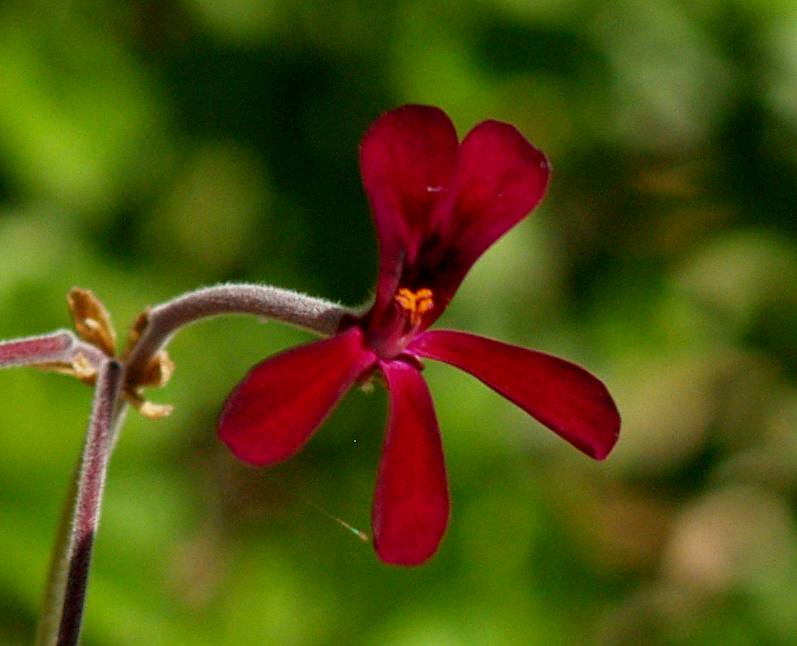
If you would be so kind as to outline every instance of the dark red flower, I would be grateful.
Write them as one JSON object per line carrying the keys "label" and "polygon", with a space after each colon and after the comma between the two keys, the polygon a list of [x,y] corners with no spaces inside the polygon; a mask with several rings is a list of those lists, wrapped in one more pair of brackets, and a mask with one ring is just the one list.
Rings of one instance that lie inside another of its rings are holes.
{"label": "dark red flower", "polygon": [[359,153],[363,182],[374,216],[381,253],[375,302],[364,316],[345,321],[335,336],[281,353],[255,366],[228,397],[219,421],[219,434],[238,458],[259,466],[281,461],[300,450],[350,387],[376,370],[382,371],[390,396],[388,421],[373,507],[374,542],[379,557],[386,562],[408,565],[419,564],[433,555],[445,531],[449,514],[449,497],[440,437],[431,397],[421,372],[423,358],[441,360],[469,372],[585,453],[599,460],[606,457],[617,440],[621,418],[605,386],[584,369],[558,358],[462,332],[426,329],[442,314],[472,264],[492,244],[532,210],[543,196],[551,172],[546,158],[509,125],[491,120],[477,125],[460,144],[450,119],[438,108],[406,105],[381,117],[366,134]]}

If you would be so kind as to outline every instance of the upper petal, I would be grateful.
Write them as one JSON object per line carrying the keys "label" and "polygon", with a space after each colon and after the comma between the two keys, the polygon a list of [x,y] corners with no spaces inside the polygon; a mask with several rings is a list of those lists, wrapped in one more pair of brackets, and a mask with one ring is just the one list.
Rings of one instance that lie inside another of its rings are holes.
{"label": "upper petal", "polygon": [[586,454],[600,460],[607,456],[616,442],[619,434],[620,416],[615,404],[603,383],[584,369],[559,358],[466,333],[444,330],[431,330],[421,334],[407,349],[421,356],[443,361],[465,370],[510,400]]}
{"label": "upper petal", "polygon": [[443,312],[470,268],[483,252],[534,208],[543,197],[550,175],[550,168],[546,157],[524,139],[517,129],[508,124],[495,121],[486,121],[476,126],[465,138],[459,148],[456,203],[448,218],[437,220],[435,229],[425,240],[416,263],[405,272],[404,283],[414,289],[426,287],[434,291],[435,310],[425,318],[423,328],[428,327]]}
{"label": "upper petal", "polygon": [[391,300],[396,289],[403,267],[414,262],[432,221],[448,218],[453,205],[457,163],[458,141],[454,126],[444,112],[434,107],[409,105],[384,114],[366,133],[360,149],[360,160],[363,183],[374,217],[380,252],[380,263],[376,306],[380,310]]}
{"label": "upper petal", "polygon": [[385,562],[403,565],[415,565],[424,562],[434,554],[445,531],[449,515],[449,497],[440,436],[431,398],[426,384],[417,368],[400,361],[380,362],[390,393],[389,418],[378,475],[372,518],[375,547],[380,558]]}
{"label": "upper petal", "polygon": [[359,328],[351,327],[345,332],[330,338],[285,351],[255,366],[230,394],[226,401],[219,419],[218,430],[220,437],[237,457],[252,464],[261,465],[277,462],[287,458],[301,448],[351,386],[375,361],[375,355],[363,345],[363,333]]}
{"label": "upper petal", "polygon": [[515,127],[508,124],[490,120],[477,125],[465,138],[461,144],[459,158],[459,181],[456,204],[449,233],[450,238],[455,239],[465,261],[471,264],[492,244],[532,210],[542,200],[550,175],[550,166],[545,155],[530,144]]}

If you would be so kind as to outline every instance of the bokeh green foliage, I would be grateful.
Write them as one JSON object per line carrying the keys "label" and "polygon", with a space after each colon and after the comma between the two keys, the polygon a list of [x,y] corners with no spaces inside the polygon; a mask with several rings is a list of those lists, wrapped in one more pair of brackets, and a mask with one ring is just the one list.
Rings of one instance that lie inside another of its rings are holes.
{"label": "bokeh green foliage", "polygon": [[[562,644],[632,645],[792,644],[797,637],[797,437],[797,4],[790,0],[598,1],[135,0],[5,1],[0,6],[0,339],[67,326],[65,294],[74,284],[95,291],[123,329],[144,306],[218,280],[262,281],[356,304],[367,300],[375,278],[376,246],[357,168],[357,145],[365,129],[384,110],[409,101],[439,105],[451,114],[461,134],[486,117],[512,122],[550,156],[555,172],[543,207],[479,261],[441,323],[558,354],[583,364],[606,380],[625,418],[620,443],[608,462],[595,465],[469,377],[439,364],[426,367],[443,433],[453,497],[452,525],[437,557],[419,570],[388,568],[327,512],[366,530],[386,407],[384,391],[351,393],[302,454],[268,472],[239,465],[214,437],[214,421],[226,393],[255,361],[309,337],[278,324],[231,318],[198,324],[177,336],[170,349],[178,368],[172,383],[151,398],[176,404],[174,416],[152,423],[132,413],[112,460],[87,609],[84,642],[87,646],[183,644],[377,645]],[[27,644],[32,634],[61,501],[82,437],[91,396],[84,386],[56,375],[17,370],[0,373],[0,644]]]}

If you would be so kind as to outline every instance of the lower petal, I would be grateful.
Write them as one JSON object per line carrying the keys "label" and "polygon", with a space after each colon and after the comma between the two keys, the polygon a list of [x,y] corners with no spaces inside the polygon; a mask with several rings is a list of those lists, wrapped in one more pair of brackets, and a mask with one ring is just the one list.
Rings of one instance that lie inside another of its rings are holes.
{"label": "lower petal", "polygon": [[439,431],[429,390],[419,371],[414,367],[401,361],[391,361],[380,364],[386,378],[390,394],[390,406],[388,423],[378,475],[372,518],[375,546],[378,556],[385,562],[402,565],[417,565],[429,559],[435,552],[447,526],[449,514],[449,501],[446,475]]}
{"label": "lower petal", "polygon": [[375,363],[375,355],[363,346],[363,332],[358,328],[351,328],[342,334],[283,352],[255,366],[230,394],[220,416],[218,430],[220,437],[238,458],[255,465],[271,464],[288,458],[302,447],[356,380]]}
{"label": "lower petal", "polygon": [[411,345],[408,350],[421,356],[446,362],[468,372],[527,412],[587,455],[600,460],[607,456],[617,441],[620,425],[620,416],[615,404],[603,383],[583,368],[559,358],[466,333],[444,330],[430,330],[419,336]]}

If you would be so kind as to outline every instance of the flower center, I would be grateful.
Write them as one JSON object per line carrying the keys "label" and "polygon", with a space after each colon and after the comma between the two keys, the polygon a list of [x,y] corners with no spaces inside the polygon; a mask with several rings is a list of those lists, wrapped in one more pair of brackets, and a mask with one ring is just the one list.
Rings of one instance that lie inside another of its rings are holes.
{"label": "flower center", "polygon": [[370,345],[382,359],[392,359],[400,355],[417,334],[421,326],[423,316],[434,308],[433,293],[431,289],[421,288],[416,291],[406,288],[399,288],[394,295],[392,303],[377,317],[372,317],[365,321],[365,329]]}
{"label": "flower center", "polygon": [[395,302],[402,308],[408,312],[410,326],[415,327],[419,325],[424,314],[434,308],[433,295],[431,289],[426,288],[422,288],[415,292],[407,288],[400,288],[394,298]]}

